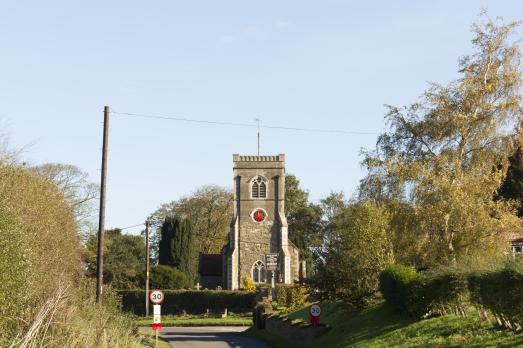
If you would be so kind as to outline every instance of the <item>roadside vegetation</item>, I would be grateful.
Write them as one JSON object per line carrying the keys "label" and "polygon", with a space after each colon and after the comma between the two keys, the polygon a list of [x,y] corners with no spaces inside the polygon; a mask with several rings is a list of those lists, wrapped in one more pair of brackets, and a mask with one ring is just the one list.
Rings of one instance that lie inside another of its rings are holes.
{"label": "roadside vegetation", "polygon": [[108,346],[139,347],[140,342],[135,333],[131,319],[121,314],[118,299],[110,287],[105,290],[103,305],[97,305],[94,300],[94,285],[83,273],[81,254],[82,246],[80,242],[82,234],[78,222],[84,210],[72,205],[73,195],[68,195],[51,179],[17,164],[15,159],[8,161],[0,159],[0,254],[0,347],[91,347]]}

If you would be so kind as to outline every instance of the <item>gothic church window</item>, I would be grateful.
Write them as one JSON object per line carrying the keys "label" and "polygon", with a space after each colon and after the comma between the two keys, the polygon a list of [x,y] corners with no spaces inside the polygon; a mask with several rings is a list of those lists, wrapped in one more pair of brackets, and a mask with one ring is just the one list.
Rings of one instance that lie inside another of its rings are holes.
{"label": "gothic church window", "polygon": [[257,178],[253,180],[252,187],[252,198],[266,198],[267,194],[267,188],[265,180],[262,177],[258,176]]}
{"label": "gothic church window", "polygon": [[252,278],[255,283],[260,283],[265,281],[265,267],[262,261],[256,261],[252,269]]}

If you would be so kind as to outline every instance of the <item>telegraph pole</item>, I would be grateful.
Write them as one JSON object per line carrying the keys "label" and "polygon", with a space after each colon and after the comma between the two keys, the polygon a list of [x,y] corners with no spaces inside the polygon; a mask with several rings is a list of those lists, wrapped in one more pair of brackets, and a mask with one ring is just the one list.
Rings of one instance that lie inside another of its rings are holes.
{"label": "telegraph pole", "polygon": [[103,284],[103,262],[105,218],[105,204],[106,188],[107,166],[108,141],[109,125],[109,117],[110,111],[108,106],[104,106],[103,146],[102,151],[102,167],[101,174],[100,197],[99,220],[98,238],[97,259],[97,278],[96,301],[97,303],[101,303]]}
{"label": "telegraph pole", "polygon": [[149,269],[150,265],[149,248],[149,222],[150,221],[146,220],[145,225],[145,233],[146,255],[146,282],[145,286],[146,290],[145,303],[145,316],[148,317],[149,315]]}

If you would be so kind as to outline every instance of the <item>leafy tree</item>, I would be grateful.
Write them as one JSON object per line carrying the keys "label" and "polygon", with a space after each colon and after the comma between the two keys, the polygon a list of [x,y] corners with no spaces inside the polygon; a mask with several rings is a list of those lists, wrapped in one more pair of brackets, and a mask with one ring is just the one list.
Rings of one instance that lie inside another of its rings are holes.
{"label": "leafy tree", "polygon": [[323,225],[322,221],[323,211],[320,206],[308,202],[308,192],[301,189],[299,180],[294,175],[288,174],[285,179],[285,210],[287,217],[289,235],[289,239],[297,246],[300,251],[300,259],[307,261],[308,265],[307,269],[310,274],[313,263],[313,251],[321,245],[321,233],[323,229]]}
{"label": "leafy tree", "polygon": [[151,271],[151,287],[158,289],[179,289],[183,288],[187,286],[188,280],[185,274],[175,267],[166,265],[158,265],[153,267]]}
{"label": "leafy tree", "polygon": [[[104,283],[109,284],[118,289],[122,289],[143,288],[143,275],[145,271],[145,245],[143,237],[134,235],[123,234],[119,228],[105,231],[104,246]],[[86,244],[86,256],[87,274],[92,277],[96,277],[97,253],[97,235],[91,235]]]}
{"label": "leafy tree", "polygon": [[507,127],[515,126],[521,114],[521,90],[520,53],[517,45],[509,39],[518,23],[503,24],[489,21],[473,26],[474,37],[472,41],[476,52],[459,60],[461,77],[447,85],[432,84],[420,101],[404,108],[389,106],[387,120],[391,129],[379,137],[376,151],[367,153],[364,162],[368,170],[368,175],[362,182],[360,193],[362,198],[381,201],[392,200],[409,204],[412,208],[410,218],[404,221],[416,227],[414,231],[409,229],[412,243],[423,243],[420,257],[425,264],[444,263],[456,263],[460,258],[480,256],[490,253],[498,253],[503,245],[502,231],[518,223],[513,214],[514,207],[510,203],[493,199],[501,184],[504,175],[503,166],[497,166],[506,158],[510,135],[506,133]]}
{"label": "leafy tree", "polygon": [[161,229],[161,237],[159,245],[159,264],[171,266],[175,267],[185,274],[187,281],[187,286],[192,286],[196,278],[197,268],[194,255],[195,250],[193,246],[193,235],[191,223],[188,219],[181,218],[177,216],[166,217]]}
{"label": "leafy tree", "polygon": [[328,196],[320,201],[320,205],[324,215],[323,218],[323,228],[321,240],[321,250],[316,250],[316,260],[321,259],[322,251],[325,251],[326,246],[333,240],[336,230],[335,221],[346,209],[348,205],[343,192],[331,192]]}
{"label": "leafy tree", "polygon": [[[157,228],[157,233],[153,234],[151,244],[158,245],[160,237],[160,229],[166,217],[175,215],[189,219],[191,221],[193,229],[193,237],[195,252],[195,263],[197,259],[198,252],[207,253],[219,253],[226,242],[232,217],[233,202],[233,195],[231,191],[215,186],[203,186],[191,195],[163,205],[150,216],[151,225]],[[152,254],[153,258],[156,259],[157,255]]]}
{"label": "leafy tree", "polygon": [[317,273],[313,283],[328,297],[342,298],[349,307],[360,308],[365,307],[375,299],[378,288],[378,275],[393,258],[390,241],[388,237],[389,215],[384,207],[370,202],[352,204],[336,217],[333,222],[335,232],[332,239],[328,241]]}
{"label": "leafy tree", "polygon": [[341,192],[332,192],[325,198],[320,201],[320,204],[325,216],[326,221],[331,221],[335,219],[339,215],[344,212],[344,211],[347,206],[347,202],[344,193],[340,191]]}
{"label": "leafy tree", "polygon": [[98,198],[99,190],[98,185],[90,181],[88,174],[83,171],[79,168],[73,165],[53,163],[48,163],[37,166],[29,167],[31,171],[55,184],[68,202],[73,210],[80,233],[84,240],[88,237],[95,228],[93,218],[96,214],[96,203]]}

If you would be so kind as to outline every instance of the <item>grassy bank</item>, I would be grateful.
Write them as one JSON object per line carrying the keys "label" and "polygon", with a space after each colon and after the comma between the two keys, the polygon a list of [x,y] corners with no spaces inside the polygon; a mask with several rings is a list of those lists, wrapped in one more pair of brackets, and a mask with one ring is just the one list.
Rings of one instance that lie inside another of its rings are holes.
{"label": "grassy bank", "polygon": [[[265,340],[274,347],[287,347],[292,346],[311,347],[315,346],[328,347],[476,347],[495,346],[514,347],[523,346],[523,333],[515,334],[511,332],[498,330],[490,324],[480,321],[474,314],[467,319],[451,315],[417,321],[405,316],[396,314],[387,306],[382,304],[357,313],[347,313],[334,303],[323,305],[324,311],[322,322],[333,326],[332,330],[326,334],[310,342],[295,342],[272,336],[265,331],[250,329],[248,335],[260,338]],[[288,316],[295,320],[308,320],[307,307]]]}

